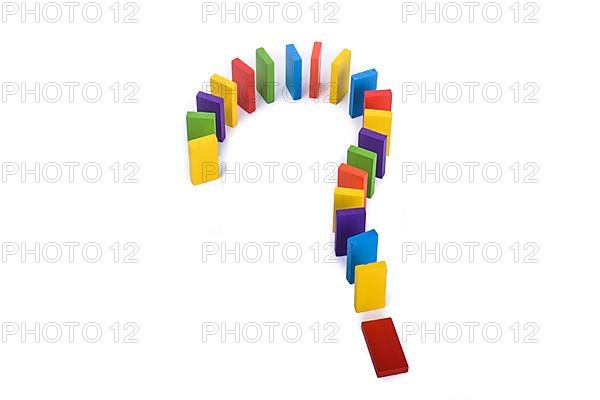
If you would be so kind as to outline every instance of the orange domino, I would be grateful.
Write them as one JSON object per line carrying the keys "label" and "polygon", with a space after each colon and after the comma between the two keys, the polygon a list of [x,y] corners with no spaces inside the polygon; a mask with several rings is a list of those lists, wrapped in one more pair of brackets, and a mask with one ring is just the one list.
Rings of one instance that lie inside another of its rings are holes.
{"label": "orange domino", "polygon": [[378,110],[391,111],[392,105],[392,91],[388,89],[386,90],[375,90],[365,91],[364,96],[364,109],[373,109]]}
{"label": "orange domino", "polygon": [[342,163],[338,168],[338,187],[351,188],[364,190],[365,194],[364,202],[363,206],[366,206],[366,196],[368,184],[368,174],[366,171],[344,163]]}
{"label": "orange domino", "polygon": [[309,93],[309,98],[318,98],[319,95],[320,83],[321,52],[322,46],[322,42],[314,42],[313,47],[311,58],[310,74]]}

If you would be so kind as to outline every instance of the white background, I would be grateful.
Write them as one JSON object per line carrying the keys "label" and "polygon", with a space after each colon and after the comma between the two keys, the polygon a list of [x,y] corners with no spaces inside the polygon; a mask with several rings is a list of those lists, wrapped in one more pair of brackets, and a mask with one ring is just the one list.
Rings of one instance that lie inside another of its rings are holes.
{"label": "white background", "polygon": [[[266,12],[259,23],[220,21],[220,13],[202,21],[202,1],[138,2],[137,24],[114,23],[111,2],[102,2],[102,21],[91,25],[76,12],[74,23],[20,22],[20,13],[0,25],[1,48],[0,79],[3,83],[96,82],[104,89],[102,99],[93,105],[76,92],[75,102],[9,96],[0,105],[0,159],[5,169],[14,164],[99,163],[104,174],[97,184],[85,182],[79,168],[72,184],[65,177],[56,184],[27,175],[8,176],[0,187],[0,242],[30,246],[69,242],[98,243],[104,251],[99,263],[86,262],[77,251],[75,262],[35,262],[34,256],[6,255],[0,267],[0,320],[4,328],[79,322],[73,344],[65,327],[58,343],[19,332],[0,341],[0,385],[3,398],[121,399],[130,398],[319,398],[504,399],[597,398],[597,285],[598,195],[597,191],[598,107],[597,2],[539,2],[538,23],[513,22],[512,2],[498,2],[504,13],[498,23],[487,23],[478,7],[470,24],[465,5],[460,22],[420,20],[420,13],[404,20],[400,1],[338,2],[337,23],[324,23],[324,1],[316,24],[310,2],[301,2],[302,16],[298,23],[286,22],[279,6],[270,24]],[[328,163],[344,163],[347,146],[356,142],[361,119],[349,119],[347,98],[338,106],[306,99],[293,103],[284,101],[280,87],[275,104],[261,104],[252,116],[239,109],[240,121],[220,147],[220,158],[231,168],[268,162],[297,163],[303,172],[299,183],[289,183],[279,166],[271,183],[265,174],[257,184],[228,174],[225,181],[194,187],[189,182],[184,112],[195,109],[195,95],[215,72],[230,77],[230,60],[238,56],[254,67],[254,49],[263,45],[275,60],[277,80],[282,83],[285,43],[296,43],[307,76],[312,41],[323,40],[322,81],[328,81],[330,60],[343,48],[352,49],[352,74],[374,67],[379,71],[379,87],[394,90],[394,131],[387,172],[368,204],[368,226],[380,233],[379,257],[388,262],[388,307],[362,316],[353,311],[353,288],[344,281],[345,257],[336,264],[323,261],[329,254],[333,182],[324,182]],[[403,338],[410,373],[377,380],[360,329],[360,321],[391,315],[399,332],[417,326],[419,333]],[[486,262],[479,247],[471,264],[466,253],[457,263],[403,255],[403,243],[496,243],[504,250],[500,262]],[[467,162],[499,164],[503,175],[498,183],[487,183],[478,168],[472,184],[465,175],[457,184],[418,175],[403,178],[403,167],[424,163],[429,167]],[[457,103],[416,95],[402,101],[405,83],[480,82],[472,104],[465,93]],[[265,253],[259,262],[203,255],[203,245],[214,243],[232,248],[252,243],[279,242],[273,263]],[[228,328],[263,325],[262,338],[257,344],[230,334],[202,337],[211,322]],[[111,244],[136,243],[138,263],[114,262]],[[513,262],[513,243],[538,245],[538,263]],[[538,103],[514,102],[512,84],[536,83]],[[137,84],[136,104],[114,102],[111,84]],[[536,163],[538,183],[515,182],[511,165]],[[114,183],[111,165],[137,164],[136,183]],[[96,322],[103,330],[102,338],[92,345],[81,336],[81,325]],[[483,99],[480,86],[495,81],[504,91],[496,104]],[[299,263],[286,262],[280,247],[293,242],[304,251]],[[299,324],[303,333],[298,343],[289,343],[280,330],[285,323]],[[484,324],[502,327],[502,337],[494,344],[482,333]],[[137,343],[124,343],[124,323],[138,325]],[[324,340],[326,322],[338,327],[331,344]],[[465,322],[479,323],[471,344]],[[524,325],[540,328],[527,344]],[[439,344],[433,333],[421,337],[422,328],[433,329],[439,324]],[[280,323],[270,344],[267,322]],[[115,344],[111,325],[120,323],[121,336]],[[452,344],[456,324],[462,327],[462,338]],[[319,323],[319,340],[314,338],[314,323]],[[314,262],[314,242],[321,250]],[[515,322],[520,334],[515,343]]]}

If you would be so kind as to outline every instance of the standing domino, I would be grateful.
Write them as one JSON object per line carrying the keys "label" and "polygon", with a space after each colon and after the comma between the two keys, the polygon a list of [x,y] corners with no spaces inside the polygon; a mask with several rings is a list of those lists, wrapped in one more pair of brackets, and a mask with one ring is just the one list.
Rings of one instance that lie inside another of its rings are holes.
{"label": "standing domino", "polygon": [[338,104],[348,92],[349,81],[350,75],[351,53],[350,49],[344,49],[338,55],[331,64],[331,76],[329,101],[333,104]]}
{"label": "standing domino", "polygon": [[351,118],[355,118],[363,115],[364,110],[365,96],[365,91],[376,89],[378,73],[375,68],[352,75],[351,77],[350,88],[350,96],[349,113]]}
{"label": "standing domino", "polygon": [[302,60],[298,52],[293,44],[288,44],[286,47],[286,86],[293,100],[299,100],[302,96]]}
{"label": "standing domino", "polygon": [[225,115],[226,125],[230,127],[234,127],[238,124],[237,103],[237,84],[234,82],[214,73],[210,80],[211,93],[216,96],[223,98],[224,100]]}

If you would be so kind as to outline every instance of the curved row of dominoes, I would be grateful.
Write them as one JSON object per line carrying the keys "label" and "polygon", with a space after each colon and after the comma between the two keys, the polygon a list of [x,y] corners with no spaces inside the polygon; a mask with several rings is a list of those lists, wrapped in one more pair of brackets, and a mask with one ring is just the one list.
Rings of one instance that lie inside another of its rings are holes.
{"label": "curved row of dominoes", "polygon": [[[386,302],[387,264],[377,258],[378,238],[376,230],[366,231],[366,201],[374,195],[375,178],[383,178],[385,174],[385,161],[390,152],[390,142],[392,130],[392,90],[377,90],[377,71],[373,69],[350,75],[351,51],[345,48],[332,60],[329,86],[329,103],[337,104],[349,93],[349,113],[352,118],[363,116],[363,127],[359,130],[357,145],[350,145],[347,151],[347,162],[340,165],[338,171],[338,184],[334,193],[333,226],[336,256],[346,256],[346,280],[355,286],[354,306],[357,313],[385,308]],[[226,126],[235,127],[238,121],[237,106],[249,113],[256,111],[256,91],[268,105],[275,100],[275,63],[263,47],[256,50],[256,72],[239,58],[232,60],[231,80],[216,74],[210,78],[210,94],[200,91],[196,98],[197,112],[187,112],[187,131],[191,182],[195,185],[217,179],[219,175],[218,154],[218,143],[226,139]],[[362,329],[377,376],[381,377],[407,372],[408,366],[391,317],[362,322]],[[293,101],[302,98],[302,58],[292,43],[286,46],[285,76],[286,88]],[[322,43],[314,42],[310,61],[309,98],[318,98],[321,86],[320,75]]]}

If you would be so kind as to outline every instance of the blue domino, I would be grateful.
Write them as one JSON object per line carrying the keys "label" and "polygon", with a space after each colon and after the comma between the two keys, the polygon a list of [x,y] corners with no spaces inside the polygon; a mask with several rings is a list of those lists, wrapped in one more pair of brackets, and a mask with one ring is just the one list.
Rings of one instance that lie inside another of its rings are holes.
{"label": "blue domino", "polygon": [[378,74],[375,68],[352,75],[351,77],[350,88],[350,98],[349,113],[352,118],[355,118],[363,115],[364,111],[364,92],[370,90],[375,90],[377,87],[377,80]]}
{"label": "blue domino", "polygon": [[362,265],[377,262],[378,234],[374,229],[348,238],[347,243],[347,266],[346,275],[347,281],[351,284],[355,284],[355,269],[357,265]]}
{"label": "blue domino", "polygon": [[286,47],[286,86],[293,100],[299,100],[302,96],[302,60],[298,52],[293,44],[288,44]]}

